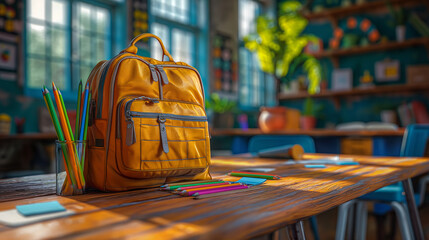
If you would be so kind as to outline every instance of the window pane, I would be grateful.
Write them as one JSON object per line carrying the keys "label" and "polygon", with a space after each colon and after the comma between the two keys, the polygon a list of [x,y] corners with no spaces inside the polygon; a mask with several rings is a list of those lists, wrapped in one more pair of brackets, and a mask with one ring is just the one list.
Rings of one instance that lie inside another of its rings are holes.
{"label": "window pane", "polygon": [[46,5],[45,0],[30,0],[29,5],[29,13],[30,17],[41,20],[45,20],[45,7]]}
{"label": "window pane", "polygon": [[[154,34],[161,38],[166,48],[169,49],[170,44],[169,41],[169,35],[167,26],[161,24],[155,23],[154,22],[152,30],[153,29]],[[162,49],[158,41],[154,39],[150,39],[151,50],[151,54],[152,58],[159,60],[162,60]]]}
{"label": "window pane", "polygon": [[190,10],[190,4],[189,0],[156,0],[152,1],[152,13],[157,16],[170,19],[176,21],[188,24],[190,24],[191,15]]}
{"label": "window pane", "polygon": [[51,39],[52,44],[51,46],[52,52],[52,56],[54,57],[58,57],[65,58],[66,56],[66,47],[67,49],[66,40],[66,33],[64,30],[53,28],[51,32],[52,34],[52,41]]}
{"label": "window pane", "polygon": [[68,89],[68,87],[66,83],[66,73],[65,66],[64,62],[57,62],[53,61],[51,64],[51,80],[55,82],[56,86],[63,91],[69,90]]}
{"label": "window pane", "polygon": [[46,39],[46,31],[45,26],[38,25],[34,24],[29,24],[28,27],[28,46],[29,53],[38,54],[42,54],[43,56],[46,52],[46,42],[45,37]]}
{"label": "window pane", "polygon": [[247,35],[252,34],[255,30],[255,24],[259,7],[257,3],[255,1],[251,0],[240,0],[239,3],[239,35],[240,39]]}
{"label": "window pane", "polygon": [[66,23],[65,4],[65,2],[57,1],[52,1],[51,10],[51,18],[52,23],[63,25],[67,24]]}
{"label": "window pane", "polygon": [[96,41],[96,62],[106,59],[105,53],[106,51],[106,47],[105,40],[100,38],[97,38]]}
{"label": "window pane", "polygon": [[80,68],[80,79],[82,79],[82,82],[84,86],[85,86],[87,79],[88,78],[90,73],[92,69],[93,68],[86,65],[81,65]]}
{"label": "window pane", "polygon": [[80,34],[79,37],[79,57],[80,61],[85,62],[91,62],[91,38],[88,36]]}
{"label": "window pane", "polygon": [[107,29],[108,23],[108,12],[107,10],[102,8],[98,8],[96,11],[96,19],[95,17],[96,25],[96,31],[100,33],[104,33],[107,34],[108,32],[108,27]]}
{"label": "window pane", "polygon": [[78,8],[79,22],[79,29],[84,30],[90,30],[91,28],[91,9],[89,5],[80,3]]}
{"label": "window pane", "polygon": [[194,51],[193,46],[193,36],[188,32],[182,31],[177,29],[173,29],[172,34],[173,47],[173,51],[172,53],[175,60],[176,61],[180,61],[193,65],[192,56]]}
{"label": "window pane", "polygon": [[44,59],[40,59],[28,58],[27,70],[28,78],[28,86],[31,88],[40,88],[45,84],[47,84],[46,77],[46,62]]}

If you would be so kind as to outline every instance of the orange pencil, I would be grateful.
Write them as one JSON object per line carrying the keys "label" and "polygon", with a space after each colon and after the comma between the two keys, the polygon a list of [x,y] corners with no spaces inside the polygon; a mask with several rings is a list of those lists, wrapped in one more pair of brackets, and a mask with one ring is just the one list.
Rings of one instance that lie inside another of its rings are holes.
{"label": "orange pencil", "polygon": [[190,191],[198,191],[210,189],[230,187],[236,186],[243,185],[242,183],[236,183],[232,184],[222,185],[207,187],[205,187],[190,189],[181,191],[180,193],[182,194],[186,193]]}
{"label": "orange pencil", "polygon": [[52,82],[53,90],[56,102],[60,120],[66,141],[69,151],[71,159],[71,163],[76,180],[78,189],[82,189],[82,186],[79,171],[76,165],[76,161],[75,157],[74,150],[71,140],[70,134],[68,130],[68,127],[66,122],[64,113],[57,89],[54,83],[55,82]]}

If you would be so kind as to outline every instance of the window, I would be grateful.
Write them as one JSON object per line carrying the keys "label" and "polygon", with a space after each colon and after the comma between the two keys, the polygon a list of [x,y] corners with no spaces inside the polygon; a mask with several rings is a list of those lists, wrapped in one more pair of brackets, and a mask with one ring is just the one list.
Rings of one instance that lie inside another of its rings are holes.
{"label": "window", "polygon": [[111,58],[112,41],[111,30],[111,10],[109,5],[97,5],[79,1],[65,0],[27,0],[26,27],[26,88],[30,90],[40,89],[42,85],[50,85],[50,81],[54,81],[59,88],[64,92],[71,92],[77,89],[80,78],[85,82],[91,70],[101,60]]}
{"label": "window", "polygon": [[239,0],[239,37],[240,41],[239,54],[239,65],[240,93],[239,91],[240,99],[240,107],[258,107],[262,105],[269,106],[275,105],[276,101],[276,95],[275,82],[272,78],[261,71],[259,65],[259,61],[256,54],[249,51],[244,47],[243,38],[247,35],[255,32],[256,26],[256,19],[261,11],[260,3],[252,0]]}
{"label": "window", "polygon": [[[199,61],[200,57],[199,52],[207,59],[206,51],[202,51],[202,47],[205,43],[204,38],[205,15],[206,2],[202,0],[153,0],[151,3],[151,11],[154,20],[151,26],[152,33],[158,36],[162,39],[164,44],[173,57],[175,61],[180,61],[196,67],[200,70],[201,75],[204,76],[201,70],[203,62]],[[157,41],[151,40],[151,56],[156,59],[161,59],[162,55],[162,50]]]}

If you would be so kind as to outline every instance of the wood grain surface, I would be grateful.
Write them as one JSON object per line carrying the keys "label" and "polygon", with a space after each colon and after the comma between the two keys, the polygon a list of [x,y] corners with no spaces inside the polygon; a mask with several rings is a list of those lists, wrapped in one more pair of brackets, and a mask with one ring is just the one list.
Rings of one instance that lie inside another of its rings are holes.
{"label": "wood grain surface", "polygon": [[[281,160],[263,159],[256,159],[246,155],[238,157],[214,158],[211,170],[213,177],[231,180],[236,178],[223,175],[231,171],[247,167],[266,166],[277,168],[269,174],[276,174],[282,176],[282,180],[268,180],[264,186],[251,191],[197,200],[190,197],[181,197],[156,189],[147,189],[117,193],[103,193],[93,191],[81,196],[61,197],[54,195],[55,182],[53,175],[45,175],[3,180],[0,181],[0,211],[11,209],[17,205],[57,200],[67,208],[75,211],[76,215],[36,223],[16,228],[0,225],[0,239],[39,239],[54,238],[111,239],[115,238],[148,239],[246,239],[268,233],[297,221],[325,211],[364,194],[401,180],[424,173],[429,171],[429,158],[366,157],[350,156],[362,164],[354,166],[337,166],[329,165],[323,169],[306,169],[302,164],[286,165]],[[327,156],[320,154],[306,154],[305,158],[319,158]]]}

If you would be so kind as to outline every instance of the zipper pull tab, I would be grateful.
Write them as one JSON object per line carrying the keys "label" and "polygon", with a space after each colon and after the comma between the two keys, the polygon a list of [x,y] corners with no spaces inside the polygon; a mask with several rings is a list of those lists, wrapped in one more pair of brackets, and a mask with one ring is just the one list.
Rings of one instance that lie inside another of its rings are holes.
{"label": "zipper pull tab", "polygon": [[153,81],[158,82],[158,76],[156,70],[156,66],[151,64],[149,66],[151,73],[151,74]]}
{"label": "zipper pull tab", "polygon": [[136,136],[135,131],[134,122],[132,118],[133,117],[129,117],[127,121],[126,122],[127,126],[126,133],[126,142],[127,146],[133,145],[136,141]]}
{"label": "zipper pull tab", "polygon": [[167,75],[162,66],[158,65],[156,67],[160,73],[161,74],[161,78],[163,82],[163,84],[168,84],[169,82]]}
{"label": "zipper pull tab", "polygon": [[163,149],[164,152],[167,153],[169,152],[169,148],[168,144],[167,135],[165,124],[166,119],[162,116],[159,116],[158,119],[158,121],[160,129],[160,134],[161,142]]}

